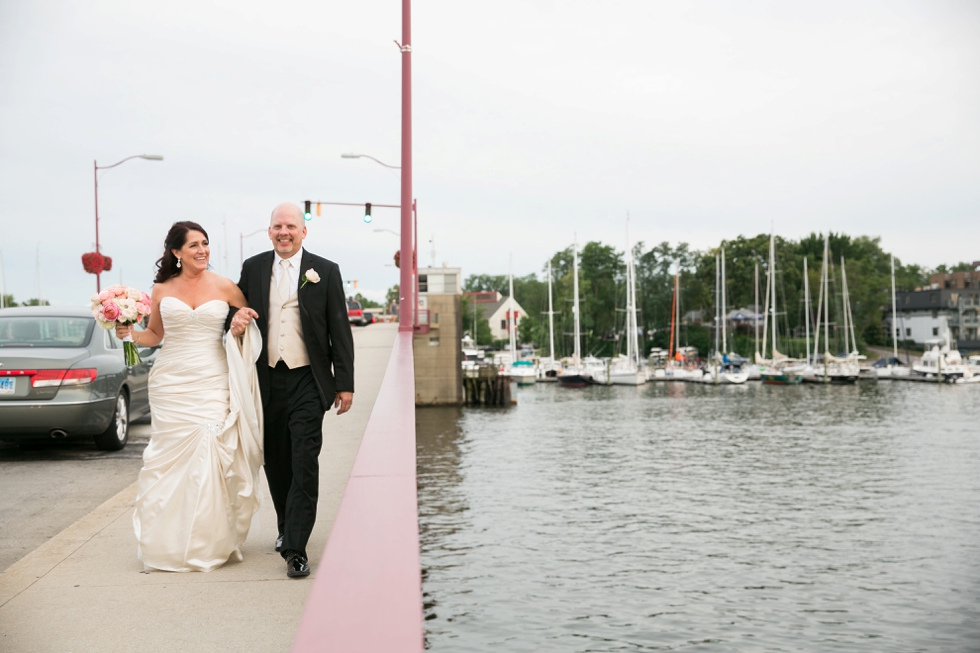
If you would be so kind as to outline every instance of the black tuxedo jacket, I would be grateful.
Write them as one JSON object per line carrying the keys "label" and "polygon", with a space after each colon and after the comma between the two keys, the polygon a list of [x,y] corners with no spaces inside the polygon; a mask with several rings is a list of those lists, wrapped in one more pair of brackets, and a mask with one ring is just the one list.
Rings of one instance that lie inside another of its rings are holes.
{"label": "black tuxedo jacket", "polygon": [[[354,355],[352,334],[348,318],[347,305],[340,269],[336,263],[310,253],[304,248],[302,252],[298,298],[303,336],[324,410],[330,410],[337,392],[354,392]],[[275,256],[272,250],[251,257],[243,263],[241,277],[238,284],[248,303],[259,315],[257,322],[264,342],[268,342],[268,324],[270,287]],[[267,348],[264,343],[256,365],[263,404],[267,406],[269,399],[270,375]],[[320,277],[319,283],[303,283],[302,278],[312,268]]]}

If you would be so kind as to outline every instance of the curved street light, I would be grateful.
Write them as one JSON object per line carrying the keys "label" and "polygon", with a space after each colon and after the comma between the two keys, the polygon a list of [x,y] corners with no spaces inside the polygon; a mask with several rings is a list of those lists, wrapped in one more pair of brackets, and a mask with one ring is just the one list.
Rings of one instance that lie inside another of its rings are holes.
{"label": "curved street light", "polygon": [[[97,159],[93,161],[94,178],[95,212],[95,223],[96,249],[95,254],[101,254],[100,250],[99,227],[98,202],[98,174],[99,170],[107,170],[118,166],[132,159],[137,158],[153,161],[163,161],[163,155],[158,155],[141,154],[127,157],[109,166],[98,166]],[[96,272],[97,284],[97,292],[100,292],[101,288],[100,278],[102,269],[100,269]]]}
{"label": "curved street light", "polygon": [[393,169],[401,169],[400,166],[393,166],[385,163],[369,155],[363,154],[345,153],[341,155],[341,157],[347,159],[368,158],[385,167]]}
{"label": "curved street light", "polygon": [[382,228],[373,229],[375,233],[386,232],[393,234],[400,238],[400,233],[390,229]]}

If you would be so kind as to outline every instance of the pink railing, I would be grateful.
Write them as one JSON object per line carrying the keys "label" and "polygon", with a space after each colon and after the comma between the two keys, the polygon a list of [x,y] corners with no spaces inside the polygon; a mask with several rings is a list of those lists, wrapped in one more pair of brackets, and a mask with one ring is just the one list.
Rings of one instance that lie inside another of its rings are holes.
{"label": "pink railing", "polygon": [[420,653],[423,649],[423,622],[416,477],[414,367],[411,332],[399,332],[351,473],[292,648],[294,653],[332,652],[357,653]]}

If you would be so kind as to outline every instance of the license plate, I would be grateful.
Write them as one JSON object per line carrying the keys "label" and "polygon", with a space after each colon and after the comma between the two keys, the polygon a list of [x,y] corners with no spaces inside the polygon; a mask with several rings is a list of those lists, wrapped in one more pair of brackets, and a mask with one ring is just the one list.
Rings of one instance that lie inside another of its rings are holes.
{"label": "license plate", "polygon": [[15,378],[0,378],[0,395],[5,394],[14,394],[15,390]]}

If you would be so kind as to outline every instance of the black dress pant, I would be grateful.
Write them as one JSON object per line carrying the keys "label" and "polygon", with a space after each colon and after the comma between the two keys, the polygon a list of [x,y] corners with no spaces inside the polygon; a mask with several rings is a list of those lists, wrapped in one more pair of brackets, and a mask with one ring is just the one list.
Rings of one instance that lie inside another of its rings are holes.
{"label": "black dress pant", "polygon": [[282,554],[284,558],[290,550],[304,554],[315,522],[318,497],[318,458],[322,445],[322,424],[324,411],[310,366],[290,369],[281,360],[270,372],[270,393],[264,413],[265,470],[277,516],[279,532],[283,537]]}

